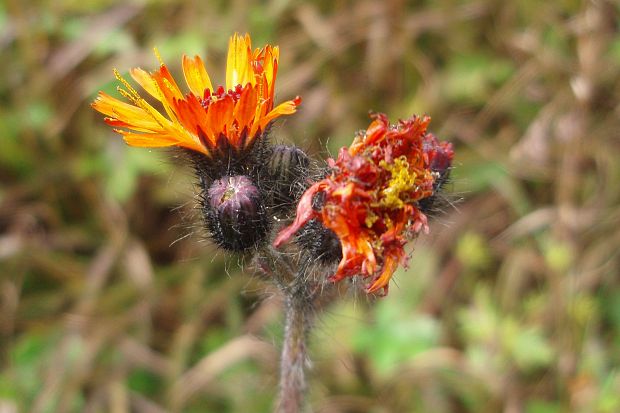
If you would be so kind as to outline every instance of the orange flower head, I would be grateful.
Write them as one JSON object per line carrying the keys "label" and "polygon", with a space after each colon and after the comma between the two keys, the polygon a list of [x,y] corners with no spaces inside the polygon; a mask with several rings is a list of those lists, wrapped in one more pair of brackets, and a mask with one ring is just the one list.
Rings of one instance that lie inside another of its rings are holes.
{"label": "orange flower head", "polygon": [[124,102],[101,92],[92,104],[93,108],[107,116],[105,120],[130,145],[142,147],[161,147],[176,146],[186,148],[213,157],[216,152],[227,153],[230,148],[239,152],[250,147],[265,131],[273,120],[280,116],[294,113],[302,100],[298,97],[274,107],[275,82],[278,67],[279,51],[277,46],[267,45],[260,49],[252,50],[250,36],[234,34],[230,40],[227,60],[226,85],[214,88],[200,56],[193,57],[183,56],[182,68],[189,92],[184,94],[157,53],[160,64],[159,70],[150,73],[137,67],[130,71],[131,76],[144,90],[161,104],[163,111],[159,111],[149,103],[115,70],[116,78],[124,85],[117,90],[129,103]]}
{"label": "orange flower head", "polygon": [[444,173],[451,163],[453,155],[450,143],[439,143],[432,134],[425,133],[431,117],[425,116],[415,116],[390,127],[387,117],[382,114],[376,114],[367,130],[359,133],[349,148],[341,148],[337,160],[329,159],[328,164],[331,171],[328,176],[312,185],[303,195],[298,205],[296,218],[292,224],[280,232],[274,243],[276,247],[287,241],[311,220],[317,220],[336,234],[341,243],[342,255],[338,268],[331,279],[337,281],[357,275],[370,278],[366,291],[370,293],[380,290],[386,293],[393,273],[400,263],[406,264],[404,245],[421,231],[428,231],[426,215],[420,211],[418,201],[433,195],[434,185],[440,174],[434,168]]}

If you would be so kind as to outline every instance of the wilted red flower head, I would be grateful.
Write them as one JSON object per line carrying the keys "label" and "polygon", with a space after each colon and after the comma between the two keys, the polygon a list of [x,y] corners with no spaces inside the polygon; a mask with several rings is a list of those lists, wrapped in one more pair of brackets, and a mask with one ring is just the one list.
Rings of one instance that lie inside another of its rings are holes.
{"label": "wilted red flower head", "polygon": [[330,175],[311,186],[303,195],[298,205],[296,218],[292,224],[280,232],[274,243],[277,247],[287,241],[310,220],[315,219],[334,232],[340,241],[342,250],[342,258],[332,280],[338,281],[346,277],[359,276],[371,278],[366,291],[372,293],[382,289],[386,294],[392,276],[399,263],[406,264],[404,245],[421,231],[428,231],[427,218],[419,209],[418,201],[433,195],[435,181],[439,178],[438,170],[444,172],[450,166],[453,156],[452,146],[448,143],[439,143],[433,135],[426,132],[431,117],[414,117],[390,127],[387,117],[383,114],[376,114],[367,130],[358,134],[349,148],[341,148],[337,160],[329,159]]}
{"label": "wilted red flower head", "polygon": [[301,101],[299,97],[274,107],[275,83],[278,66],[279,50],[277,46],[267,45],[263,48],[252,50],[250,35],[241,36],[235,33],[230,40],[228,54],[225,86],[214,87],[200,57],[183,56],[182,68],[189,92],[184,94],[161,59],[159,70],[150,73],[137,67],[130,71],[131,76],[148,94],[161,103],[163,113],[152,106],[115,70],[115,75],[124,87],[117,90],[131,103],[126,103],[100,92],[92,107],[106,116],[105,121],[121,134],[129,145],[144,147],[179,146],[212,156],[216,149],[228,149],[243,150],[251,145],[276,117],[294,113]]}

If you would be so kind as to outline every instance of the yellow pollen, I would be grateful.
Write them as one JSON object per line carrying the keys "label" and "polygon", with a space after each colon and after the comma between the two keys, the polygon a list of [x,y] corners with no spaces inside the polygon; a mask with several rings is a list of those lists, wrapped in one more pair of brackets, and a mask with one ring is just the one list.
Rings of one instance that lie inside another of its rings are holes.
{"label": "yellow pollen", "polygon": [[415,171],[411,170],[408,160],[404,155],[395,159],[393,164],[389,164],[383,160],[378,165],[392,174],[386,188],[381,191],[380,195],[379,204],[384,207],[395,209],[402,208],[407,200],[406,195],[416,187],[416,180],[418,176]]}
{"label": "yellow pollen", "polygon": [[379,218],[374,212],[369,210],[367,215],[365,219],[365,225],[370,229]]}
{"label": "yellow pollen", "polygon": [[155,46],[153,49],[155,55],[157,59],[160,64],[160,66],[164,66],[164,64],[163,59],[162,59],[158,49]]}

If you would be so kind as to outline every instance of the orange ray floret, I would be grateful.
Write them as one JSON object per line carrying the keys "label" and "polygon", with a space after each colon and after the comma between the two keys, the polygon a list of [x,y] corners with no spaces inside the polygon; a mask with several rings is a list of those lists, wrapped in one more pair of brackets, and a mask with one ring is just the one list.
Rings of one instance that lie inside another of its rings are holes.
{"label": "orange ray floret", "polygon": [[366,131],[359,134],[349,148],[341,148],[337,160],[328,159],[331,172],[327,177],[311,186],[303,195],[298,205],[296,218],[292,224],[280,232],[273,244],[277,247],[287,241],[309,221],[315,219],[334,232],[340,241],[342,252],[342,258],[335,273],[331,279],[335,281],[354,276],[369,277],[367,292],[371,293],[381,290],[386,293],[392,276],[398,265],[406,262],[405,243],[428,229],[426,216],[419,210],[417,202],[433,194],[433,186],[438,176],[433,169],[449,168],[453,155],[451,144],[437,142],[433,135],[425,133],[431,117],[414,117],[390,127],[386,115],[377,114]]}
{"label": "orange ray floret", "polygon": [[144,90],[161,104],[163,111],[158,110],[150,104],[115,70],[116,77],[123,84],[118,89],[120,94],[127,99],[127,103],[101,92],[92,104],[94,109],[106,115],[105,121],[132,146],[151,147],[179,146],[212,156],[215,149],[224,142],[236,150],[244,150],[259,138],[273,120],[280,116],[294,113],[302,100],[298,97],[274,107],[275,83],[278,65],[279,48],[269,45],[252,51],[250,35],[235,35],[230,38],[226,74],[226,86],[214,88],[200,56],[182,58],[182,70],[189,92],[184,95],[160,57],[160,69],[151,73],[136,67],[130,71],[131,76]]}

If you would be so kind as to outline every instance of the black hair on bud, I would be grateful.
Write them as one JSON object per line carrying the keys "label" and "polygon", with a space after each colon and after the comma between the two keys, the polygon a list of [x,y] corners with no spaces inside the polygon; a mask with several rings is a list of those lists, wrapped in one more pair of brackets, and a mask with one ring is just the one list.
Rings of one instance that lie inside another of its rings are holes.
{"label": "black hair on bud", "polygon": [[211,239],[219,246],[231,252],[244,252],[257,248],[266,242],[271,223],[267,213],[268,204],[269,184],[263,167],[269,160],[271,149],[266,139],[257,139],[250,147],[241,149],[231,147],[223,137],[216,148],[212,148],[211,156],[191,151],[184,152],[194,167],[199,183],[201,209],[205,226]]}
{"label": "black hair on bud", "polygon": [[228,250],[241,252],[253,247],[265,238],[269,227],[264,208],[260,191],[250,177],[241,175],[226,176],[213,181],[205,191],[206,198],[203,207],[203,211],[207,228],[217,244]]}
{"label": "black hair on bud", "polygon": [[450,169],[439,172],[432,172],[437,176],[433,184],[433,194],[430,196],[422,199],[418,201],[418,207],[422,213],[430,217],[436,216],[443,211],[446,203],[442,196],[442,189],[450,180]]}
{"label": "black hair on bud", "polygon": [[308,182],[310,173],[310,160],[307,154],[303,150],[298,147],[290,145],[274,145],[270,158],[266,165],[266,175],[269,182],[269,190],[271,205],[274,213],[289,213],[294,209],[299,199],[308,186]]}
{"label": "black hair on bud", "polygon": [[450,173],[452,166],[452,154],[439,146],[435,146],[436,153],[429,166],[434,176],[433,188],[433,192],[431,196],[422,199],[417,202],[419,208],[421,212],[430,217],[433,217],[441,213],[444,209],[446,205],[446,200],[442,195],[442,191],[444,187],[450,180]]}
{"label": "black hair on bud", "polygon": [[[327,228],[318,220],[312,219],[300,230],[297,236],[296,241],[302,250],[307,254],[307,258],[312,261],[316,261],[326,265],[337,263],[342,259],[342,248],[341,243],[337,235],[331,229]],[[312,208],[317,211],[321,209],[325,202],[325,192],[319,192],[312,198]]]}
{"label": "black hair on bud", "polygon": [[306,224],[300,231],[296,239],[299,246],[307,253],[310,260],[319,262],[327,265],[339,262],[342,258],[342,249],[340,241],[335,233],[331,230],[323,226],[321,222],[314,219]]}

